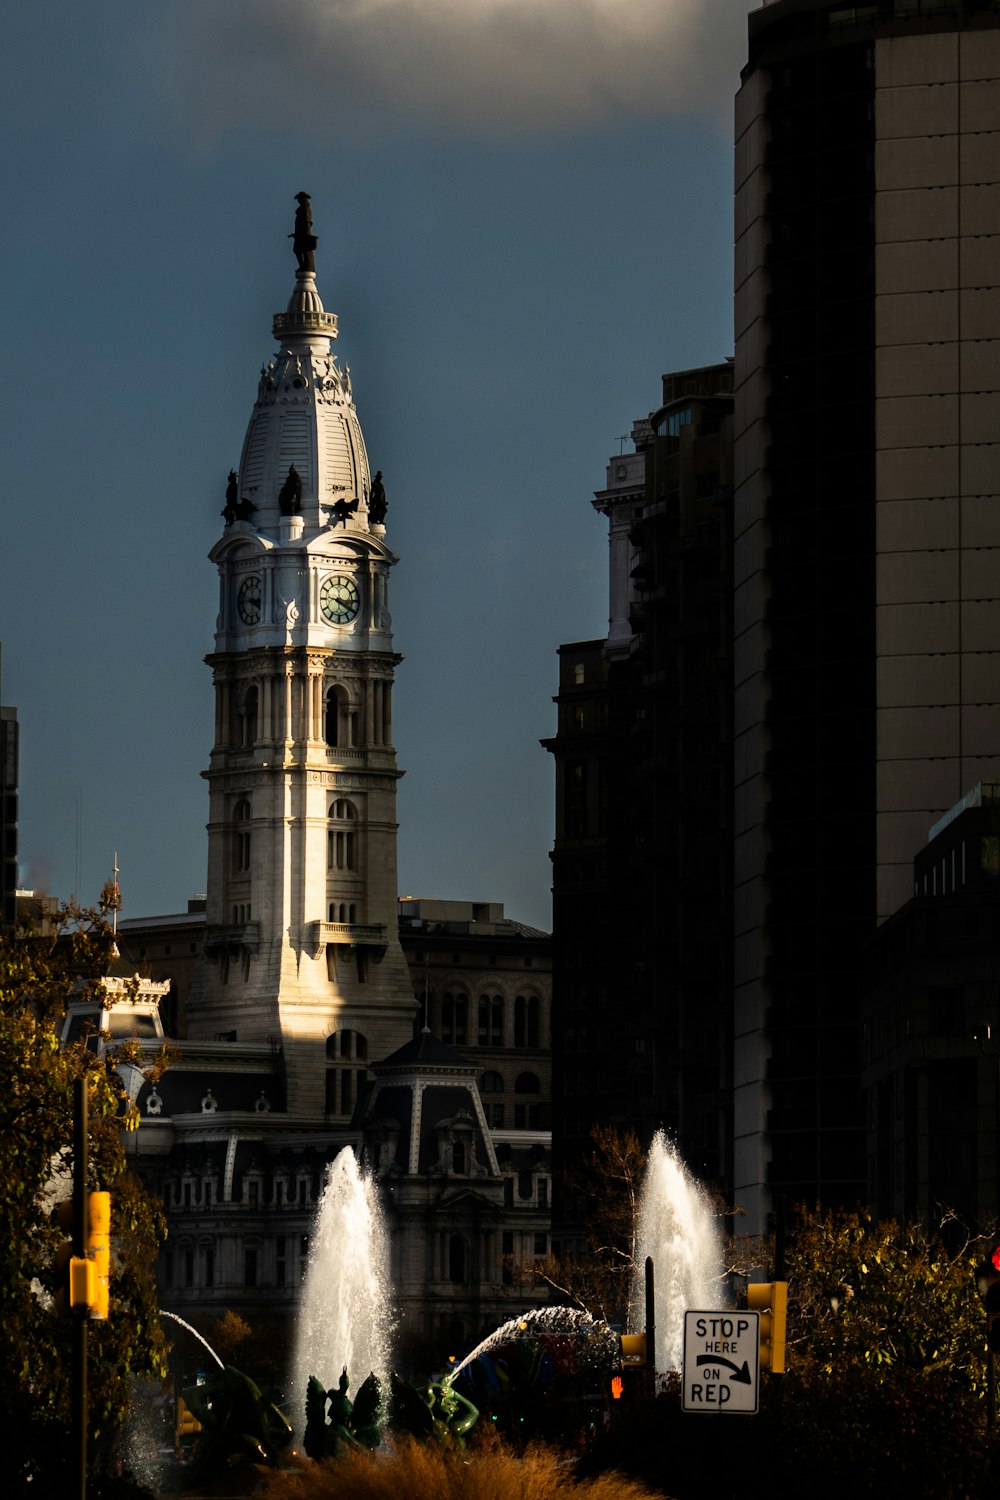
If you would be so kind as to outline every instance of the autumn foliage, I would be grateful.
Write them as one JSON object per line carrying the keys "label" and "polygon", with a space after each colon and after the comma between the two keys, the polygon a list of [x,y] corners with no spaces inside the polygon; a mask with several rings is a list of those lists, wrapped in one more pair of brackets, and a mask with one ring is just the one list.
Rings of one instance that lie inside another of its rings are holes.
{"label": "autumn foliage", "polygon": [[160,1211],[128,1169],[122,1135],[129,1116],[114,1053],[102,1058],[82,1044],[60,1047],[59,1034],[69,996],[95,993],[114,955],[112,934],[103,913],[66,909],[50,935],[0,934],[0,1326],[3,1330],[4,1357],[0,1364],[0,1442],[4,1456],[4,1493],[64,1494],[70,1413],[71,1327],[54,1313],[55,1253],[63,1235],[51,1219],[55,1201],[70,1196],[74,1080],[82,1075],[88,1083],[90,1187],[108,1189],[113,1194],[111,1315],[108,1321],[89,1325],[90,1444],[95,1469],[111,1465],[129,1406],[132,1377],[162,1374],[164,1355],[152,1271],[164,1227]]}

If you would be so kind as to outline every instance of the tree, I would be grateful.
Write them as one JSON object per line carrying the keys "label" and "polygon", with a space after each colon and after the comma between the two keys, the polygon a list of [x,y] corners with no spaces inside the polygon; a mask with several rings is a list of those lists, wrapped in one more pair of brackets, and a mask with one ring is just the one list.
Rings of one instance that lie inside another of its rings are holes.
{"label": "tree", "polygon": [[918,1222],[877,1221],[865,1210],[837,1213],[799,1209],[789,1232],[788,1374],[780,1389],[779,1413],[788,1464],[807,1461],[817,1471],[816,1495],[837,1494],[859,1473],[865,1474],[863,1493],[902,1489],[912,1496],[943,1497],[994,1493],[989,1446],[985,1441],[985,1322],[972,1271],[983,1247],[948,1214],[932,1229]]}
{"label": "tree", "polygon": [[59,913],[52,934],[0,933],[0,1324],[4,1331],[5,1354],[0,1366],[0,1437],[5,1457],[5,1484],[47,1494],[63,1493],[70,1406],[71,1326],[55,1314],[52,1299],[56,1281],[55,1252],[63,1236],[51,1217],[55,1203],[69,1196],[73,1165],[73,1081],[82,1075],[88,1086],[90,1187],[109,1189],[113,1202],[111,1314],[107,1322],[90,1324],[88,1385],[92,1458],[96,1469],[107,1463],[126,1420],[132,1378],[165,1374],[165,1347],[159,1321],[152,1267],[165,1231],[162,1214],[127,1167],[122,1130],[137,1123],[116,1068],[130,1049],[110,1049],[101,1057],[83,1042],[60,1047],[59,1034],[69,995],[96,995],[115,955],[113,935],[103,912],[67,907]]}
{"label": "tree", "polygon": [[591,1131],[592,1149],[579,1171],[566,1181],[565,1187],[579,1203],[588,1227],[588,1254],[582,1257],[548,1256],[533,1266],[534,1277],[550,1286],[554,1292],[595,1317],[625,1327],[636,1274],[636,1225],[646,1157],[635,1131],[597,1124]]}

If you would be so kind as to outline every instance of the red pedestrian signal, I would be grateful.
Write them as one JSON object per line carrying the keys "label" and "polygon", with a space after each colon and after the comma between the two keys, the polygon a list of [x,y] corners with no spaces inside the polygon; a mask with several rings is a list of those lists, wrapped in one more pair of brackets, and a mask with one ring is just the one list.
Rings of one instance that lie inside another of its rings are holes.
{"label": "red pedestrian signal", "polygon": [[985,1259],[975,1270],[977,1288],[983,1301],[987,1320],[987,1344],[992,1354],[1000,1350],[1000,1241],[993,1245]]}

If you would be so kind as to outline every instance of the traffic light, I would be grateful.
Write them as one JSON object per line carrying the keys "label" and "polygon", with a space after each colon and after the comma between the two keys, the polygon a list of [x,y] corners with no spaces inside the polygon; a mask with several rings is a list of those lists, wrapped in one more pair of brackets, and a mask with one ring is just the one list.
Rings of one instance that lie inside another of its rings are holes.
{"label": "traffic light", "polygon": [[[56,1256],[59,1284],[55,1297],[56,1310],[60,1315],[68,1317],[83,1310],[89,1310],[90,1319],[107,1319],[109,1309],[110,1245],[110,1194],[106,1192],[90,1192],[86,1200],[86,1221],[80,1234],[76,1233],[72,1198],[58,1205],[55,1216],[58,1225],[70,1236],[58,1250]],[[73,1239],[81,1241],[86,1251],[85,1256],[73,1255]]]}
{"label": "traffic light", "polygon": [[759,1361],[761,1369],[768,1369],[773,1374],[783,1374],[785,1370],[785,1350],[788,1284],[782,1280],[769,1283],[750,1283],[747,1288],[747,1305],[749,1310],[756,1310],[760,1313],[759,1334]]}
{"label": "traffic light", "polygon": [[108,1191],[92,1191],[88,1197],[88,1213],[87,1242],[88,1264],[93,1267],[94,1279],[91,1296],[88,1303],[91,1319],[107,1320],[109,1313],[111,1197]]}
{"label": "traffic light", "polygon": [[987,1344],[991,1354],[1000,1351],[1000,1242],[996,1242],[992,1247],[984,1261],[977,1267],[975,1272],[977,1287],[984,1304],[987,1322]]}

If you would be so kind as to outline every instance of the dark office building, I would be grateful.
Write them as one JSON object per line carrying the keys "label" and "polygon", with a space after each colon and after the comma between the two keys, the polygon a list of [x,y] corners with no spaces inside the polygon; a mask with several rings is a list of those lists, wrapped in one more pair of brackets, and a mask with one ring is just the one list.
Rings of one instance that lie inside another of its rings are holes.
{"label": "dark office building", "polygon": [[868,1201],[881,1216],[935,1221],[952,1210],[970,1227],[992,1225],[1000,1212],[1000,1067],[1000,784],[978,784],[931,831],[929,843],[916,855],[912,898],[880,927],[869,954],[867,991],[863,999],[862,1077],[868,1109]]}
{"label": "dark office building", "polygon": [[736,105],[735,646],[735,1190],[751,1231],[765,1226],[774,1194],[852,1203],[866,1195],[866,1138],[860,1079],[860,991],[866,944],[912,892],[912,862],[930,827],[972,784],[1000,776],[1000,27],[996,6],[981,0],[887,0],[852,8],[822,0],[777,0],[749,16],[749,55]]}
{"label": "dark office building", "polygon": [[[664,376],[661,407],[633,427],[634,452],[611,458],[606,486],[593,503],[609,524],[610,590],[609,637],[561,647],[557,735],[546,743],[556,762],[557,822],[553,861],[553,995],[554,1141],[563,1170],[587,1152],[589,1131],[596,1122],[634,1127],[645,1145],[659,1126],[668,1131],[697,1175],[723,1187],[730,1176],[731,899],[732,363],[725,363]],[[564,1246],[579,1237],[571,1200],[564,1203],[560,1227]]]}

